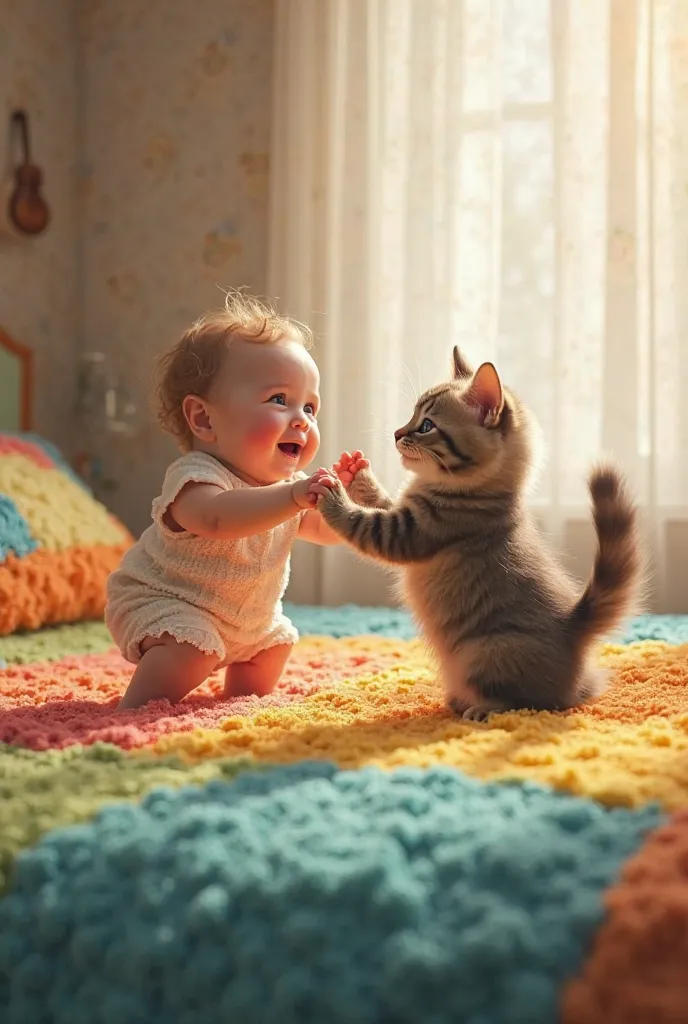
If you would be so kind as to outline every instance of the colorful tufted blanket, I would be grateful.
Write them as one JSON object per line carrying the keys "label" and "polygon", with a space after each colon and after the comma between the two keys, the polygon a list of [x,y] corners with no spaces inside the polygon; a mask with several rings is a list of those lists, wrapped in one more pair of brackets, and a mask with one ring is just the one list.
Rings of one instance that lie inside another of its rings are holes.
{"label": "colorful tufted blanket", "polygon": [[421,645],[404,615],[387,609],[290,609],[304,636],[275,695],[221,703],[217,678],[175,708],[163,703],[120,716],[112,711],[130,673],[100,624],[70,626],[0,640],[0,1017],[3,1024],[454,1024],[546,1024],[678,1024],[688,1020],[688,651],[688,618],[639,618],[622,645],[605,647],[601,657],[613,670],[613,686],[599,704],[567,715],[511,713],[479,725],[450,716]]}

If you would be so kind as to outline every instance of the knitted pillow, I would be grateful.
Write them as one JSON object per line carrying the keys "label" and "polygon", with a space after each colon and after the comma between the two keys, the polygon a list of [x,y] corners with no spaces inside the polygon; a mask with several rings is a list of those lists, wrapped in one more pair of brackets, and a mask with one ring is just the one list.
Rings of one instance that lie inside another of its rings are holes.
{"label": "knitted pillow", "polygon": [[47,625],[100,617],[104,612],[106,579],[133,540],[127,529],[112,516],[71,469],[56,448],[35,435],[0,433],[0,635]]}

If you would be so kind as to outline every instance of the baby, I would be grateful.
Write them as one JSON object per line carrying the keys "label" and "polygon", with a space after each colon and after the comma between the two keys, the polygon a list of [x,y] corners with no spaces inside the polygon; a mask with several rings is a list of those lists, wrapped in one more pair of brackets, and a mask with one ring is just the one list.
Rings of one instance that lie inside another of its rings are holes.
{"label": "baby", "polygon": [[[226,667],[224,696],[271,693],[299,636],[282,609],[281,601],[289,579],[290,549],[296,537],[324,546],[341,542],[314,507],[318,496],[308,490],[327,470],[308,476],[302,471],[318,453],[319,373],[307,350],[311,339],[308,330],[244,294],[232,294],[221,312],[205,316],[191,327],[161,361],[158,395],[160,424],[174,436],[184,454],[170,466],[152,509],[153,521],[109,579],[106,622],[124,657],[137,666],[118,709],[137,708],[152,700],[179,701],[219,667]],[[346,488],[368,463],[360,452],[344,453],[332,469]]]}

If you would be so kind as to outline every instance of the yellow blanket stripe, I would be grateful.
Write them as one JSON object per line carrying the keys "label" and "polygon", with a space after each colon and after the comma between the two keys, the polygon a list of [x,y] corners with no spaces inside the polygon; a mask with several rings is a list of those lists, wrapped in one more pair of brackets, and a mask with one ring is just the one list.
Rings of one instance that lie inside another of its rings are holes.
{"label": "yellow blanket stripe", "polygon": [[191,762],[217,757],[251,757],[260,762],[288,763],[306,759],[330,760],[347,769],[373,765],[391,769],[403,765],[424,767],[442,762],[484,780],[527,779],[614,805],[639,806],[654,799],[670,810],[688,802],[688,708],[682,709],[679,702],[688,677],[688,652],[659,643],[647,642],[626,647],[606,646],[601,659],[614,672],[610,690],[598,704],[566,715],[521,712],[495,716],[486,724],[465,723],[447,712],[430,664],[418,644],[406,649],[402,664],[313,695],[286,707],[269,709],[250,716],[226,718],[220,727],[168,734],[158,740],[153,749],[159,755],[177,754]]}

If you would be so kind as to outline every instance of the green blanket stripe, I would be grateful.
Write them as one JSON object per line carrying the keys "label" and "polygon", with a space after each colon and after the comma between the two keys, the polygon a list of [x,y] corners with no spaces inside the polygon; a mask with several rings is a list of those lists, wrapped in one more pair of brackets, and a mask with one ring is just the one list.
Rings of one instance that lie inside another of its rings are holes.
{"label": "green blanket stripe", "polygon": [[88,821],[108,804],[124,801],[137,802],[153,789],[160,786],[177,788],[193,784],[203,784],[215,779],[230,781],[244,770],[261,771],[273,767],[247,758],[210,760],[191,765],[174,756],[162,758],[146,753],[129,753],[113,745],[100,743],[87,747],[76,746],[41,753],[0,744],[0,896],[6,891],[15,859],[22,849],[35,845],[43,835],[55,828]]}
{"label": "green blanket stripe", "polygon": [[12,635],[0,638],[0,667],[3,661],[8,664],[26,664],[36,662],[54,661],[70,655],[99,654],[105,652],[113,647],[113,641],[103,621],[94,621],[48,628],[33,632]]}

